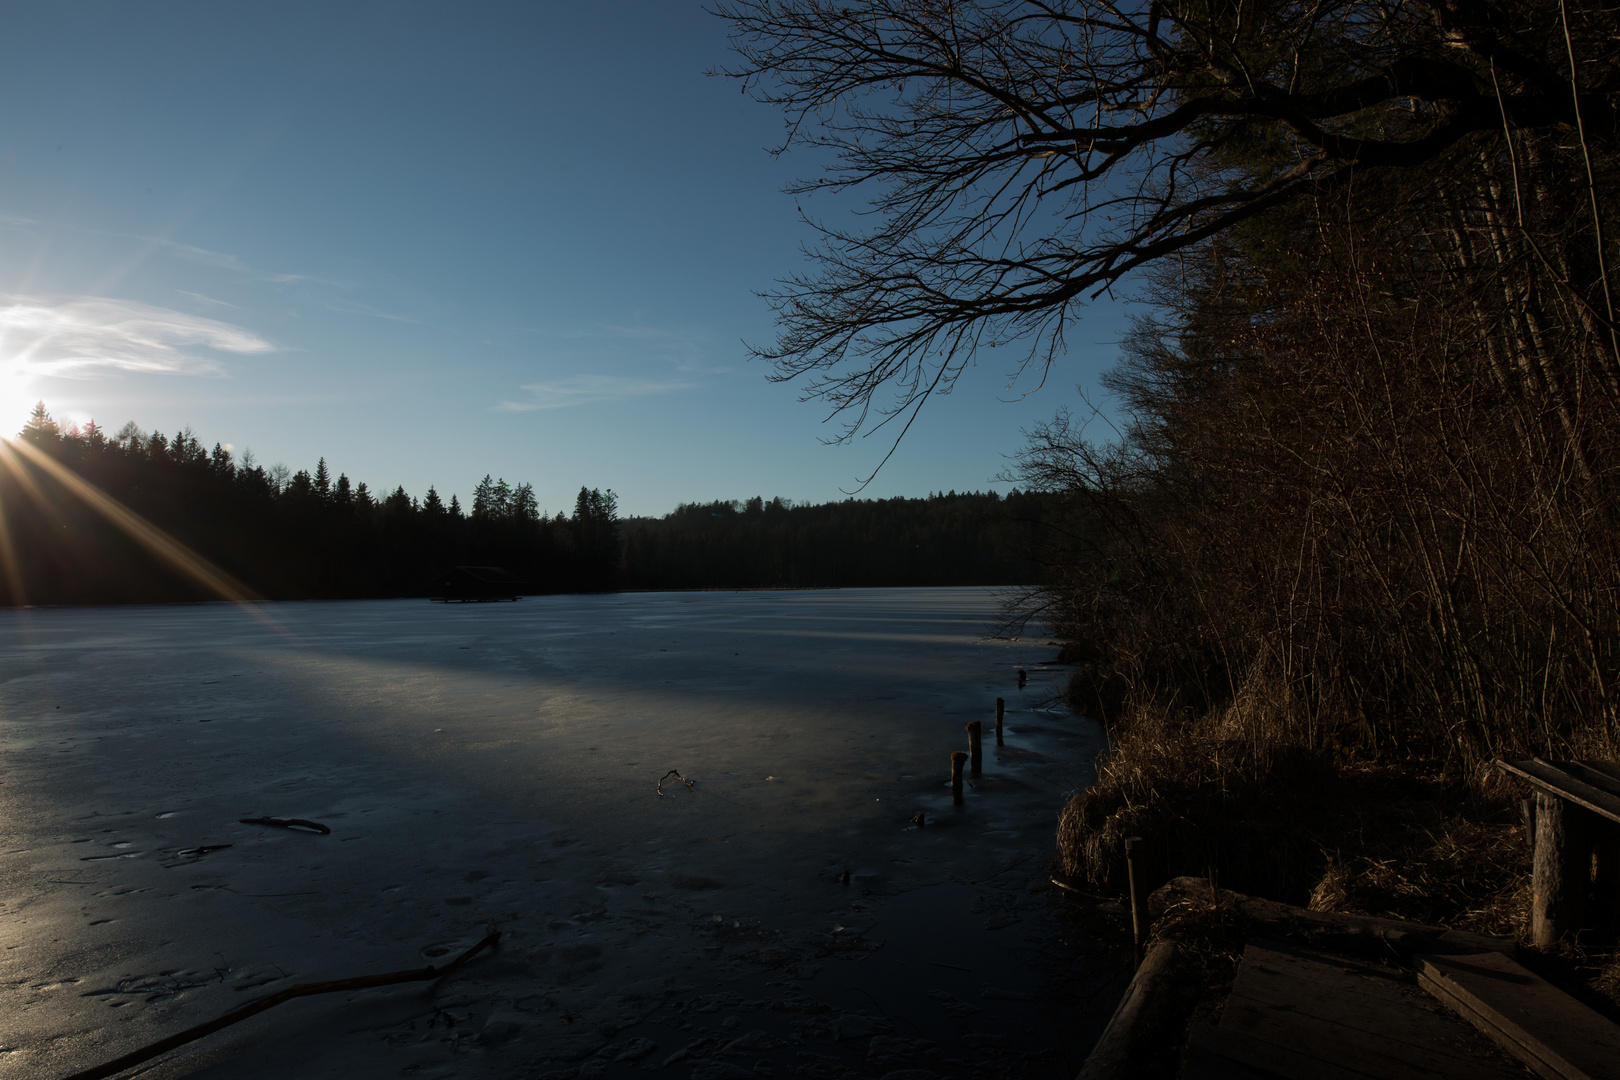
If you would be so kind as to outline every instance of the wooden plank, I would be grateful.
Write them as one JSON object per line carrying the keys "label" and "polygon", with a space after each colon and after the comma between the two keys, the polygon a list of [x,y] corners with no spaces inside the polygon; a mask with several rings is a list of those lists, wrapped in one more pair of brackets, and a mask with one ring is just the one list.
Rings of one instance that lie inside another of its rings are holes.
{"label": "wooden plank", "polygon": [[1620,1028],[1504,955],[1483,952],[1475,956],[1418,956],[1419,985],[1453,1008],[1541,1076],[1553,1080],[1620,1080]]}
{"label": "wooden plank", "polygon": [[1524,779],[1540,789],[1579,805],[1612,821],[1620,822],[1620,797],[1577,777],[1558,765],[1537,758],[1525,761],[1509,762],[1500,760],[1496,762],[1498,768]]}
{"label": "wooden plank", "polygon": [[[1411,985],[1409,975],[1404,969],[1375,961],[1347,957],[1294,943],[1250,938],[1246,945],[1243,959],[1255,976],[1270,973],[1325,985],[1339,992],[1386,993],[1389,986],[1395,986],[1397,994],[1401,985]],[[1364,988],[1358,980],[1372,980],[1372,985]]]}
{"label": "wooden plank", "polygon": [[1620,798],[1620,766],[1597,759],[1580,759],[1580,760],[1558,763],[1577,778]]}
{"label": "wooden plank", "polygon": [[1504,1073],[1490,1070],[1476,1060],[1383,1037],[1364,1022],[1346,1024],[1318,1015],[1300,1014],[1284,1004],[1259,1005],[1249,998],[1235,993],[1226,1002],[1221,1028],[1274,1045],[1300,1049],[1320,1063],[1332,1062],[1354,1066],[1356,1070],[1386,1080],[1434,1080],[1437,1076],[1463,1080],[1507,1080]]}
{"label": "wooden plank", "polygon": [[[1240,1000],[1239,1008],[1255,1008],[1274,1017],[1295,1016],[1326,1024],[1325,1037],[1375,1050],[1382,1054],[1437,1070],[1492,1074],[1492,1052],[1478,1044],[1475,1033],[1438,1010],[1412,981],[1360,973],[1342,974],[1329,965],[1270,952],[1250,956],[1246,949],[1244,968],[1231,993]],[[1318,970],[1312,975],[1302,970],[1313,967]],[[1325,971],[1335,977],[1320,977]]]}
{"label": "wooden plank", "polygon": [[1416,987],[1368,970],[1376,965],[1358,965],[1302,951],[1285,952],[1252,944],[1248,946],[1220,1021],[1220,1030],[1303,1051],[1321,1062],[1352,1063],[1355,1069],[1389,1080],[1432,1080],[1435,1076],[1483,1080],[1506,1077],[1488,1046],[1481,1045],[1473,1031],[1431,1007]]}
{"label": "wooden plank", "polygon": [[[1381,1074],[1360,1070],[1351,1062],[1325,1062],[1301,1049],[1277,1045],[1207,1024],[1197,1024],[1190,1030],[1186,1065],[1182,1074],[1183,1080],[1220,1080],[1255,1077],[1273,1080],[1376,1080]],[[1231,1071],[1219,1071],[1223,1066]]]}

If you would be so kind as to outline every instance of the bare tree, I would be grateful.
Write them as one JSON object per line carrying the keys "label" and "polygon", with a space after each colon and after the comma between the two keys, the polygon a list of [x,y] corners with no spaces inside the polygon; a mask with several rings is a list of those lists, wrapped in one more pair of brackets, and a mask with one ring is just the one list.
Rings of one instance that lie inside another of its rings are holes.
{"label": "bare tree", "polygon": [[[1371,171],[1460,166],[1459,145],[1473,139],[1486,159],[1502,158],[1507,137],[1558,131],[1560,145],[1531,162],[1523,147],[1514,159],[1520,204],[1561,186],[1593,187],[1608,182],[1590,167],[1593,144],[1612,157],[1620,76],[1613,12],[1600,7],[1567,10],[1565,0],[1215,0],[721,0],[715,11],[733,22],[740,63],[726,72],[788,116],[787,146],[831,151],[834,164],[790,189],[795,193],[867,191],[871,210],[859,228],[813,221],[821,236],[815,271],[788,279],[769,295],[781,328],[775,344],[754,348],[781,380],[806,379],[806,396],[823,399],[846,421],[843,436],[902,417],[901,435],[929,396],[948,391],[981,349],[1016,345],[1011,374],[1044,378],[1078,309],[1136,270],[1264,214],[1344,187]],[[1595,199],[1584,261],[1597,271],[1564,276],[1596,333],[1614,331]],[[1566,134],[1578,130],[1588,165],[1583,175]]]}

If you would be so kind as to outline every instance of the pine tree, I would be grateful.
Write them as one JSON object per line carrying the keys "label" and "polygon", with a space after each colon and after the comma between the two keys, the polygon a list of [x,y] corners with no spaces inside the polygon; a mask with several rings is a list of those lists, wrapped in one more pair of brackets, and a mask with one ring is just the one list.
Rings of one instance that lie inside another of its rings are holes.
{"label": "pine tree", "polygon": [[541,516],[531,483],[524,483],[514,489],[508,504],[508,516],[513,520],[525,522],[538,522]]}
{"label": "pine tree", "polygon": [[496,483],[487,473],[475,488],[471,516],[476,521],[482,522],[499,517],[499,493]]}
{"label": "pine tree", "polygon": [[40,446],[53,445],[59,441],[60,433],[59,427],[44,406],[43,401],[39,401],[33,409],[29,419],[18,436]]}

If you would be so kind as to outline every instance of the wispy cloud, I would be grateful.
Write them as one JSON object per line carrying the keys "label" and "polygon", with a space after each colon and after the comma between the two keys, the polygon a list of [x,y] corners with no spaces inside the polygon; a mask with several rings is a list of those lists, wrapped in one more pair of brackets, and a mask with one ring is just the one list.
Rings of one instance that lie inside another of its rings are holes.
{"label": "wispy cloud", "polygon": [[153,373],[204,374],[218,371],[217,353],[257,354],[275,351],[275,346],[251,330],[225,322],[131,301],[91,296],[47,297],[0,294],[0,368],[10,373],[84,378],[106,369]]}
{"label": "wispy cloud", "polygon": [[676,392],[690,388],[694,384],[681,380],[664,380],[593,374],[580,374],[546,382],[527,384],[521,388],[532,395],[531,400],[518,402],[504,401],[495,407],[497,411],[522,412],[561,408],[626,398],[652,396]]}
{"label": "wispy cloud", "polygon": [[346,314],[356,314],[379,319],[415,324],[420,320],[388,312],[357,301],[343,298],[334,298],[326,302],[326,307],[330,310]]}
{"label": "wispy cloud", "polygon": [[163,237],[153,237],[124,234],[163,248],[178,258],[210,267],[259,276],[258,272],[248,265],[236,255],[214,251],[182,243]]}
{"label": "wispy cloud", "polygon": [[731,371],[731,367],[716,365],[713,360],[715,351],[712,333],[703,327],[676,324],[660,325],[613,323],[597,323],[585,326],[543,328],[530,326],[513,327],[517,333],[544,336],[562,344],[570,352],[580,352],[582,342],[589,342],[591,351],[644,361],[657,361],[668,364],[681,375],[690,376],[721,374]]}
{"label": "wispy cloud", "polygon": [[60,231],[139,242],[147,251],[160,250],[184,261],[231,272],[256,280],[276,284],[307,282],[341,288],[351,287],[351,283],[298,273],[268,271],[252,266],[237,255],[182,243],[166,236],[132,233],[14,215],[0,214],[0,224],[29,233]]}
{"label": "wispy cloud", "polygon": [[240,305],[217,299],[197,292],[176,289],[177,294],[208,304],[232,308],[240,310]]}
{"label": "wispy cloud", "polygon": [[351,287],[349,283],[307,274],[266,271],[252,266],[236,255],[185,244],[162,236],[144,236],[136,234],[103,233],[110,236],[121,236],[137,240],[164,250],[177,258],[213,268],[230,271],[260,281],[278,284],[305,282],[341,288]]}

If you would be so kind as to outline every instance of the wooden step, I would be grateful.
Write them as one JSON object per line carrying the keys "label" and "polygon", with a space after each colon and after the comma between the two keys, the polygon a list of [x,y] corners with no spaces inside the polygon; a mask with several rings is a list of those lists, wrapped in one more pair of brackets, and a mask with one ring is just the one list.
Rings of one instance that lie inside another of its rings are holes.
{"label": "wooden step", "polygon": [[1471,955],[1423,955],[1415,958],[1420,985],[1547,1080],[1620,1080],[1620,1028],[1504,955],[1493,951]]}
{"label": "wooden step", "polygon": [[1263,1076],[1310,1080],[1504,1080],[1521,1071],[1467,1025],[1450,1015],[1419,989],[1409,971],[1396,965],[1348,958],[1291,945],[1249,942],[1217,1028],[1197,1029],[1190,1036],[1183,1080],[1224,1077]]}

